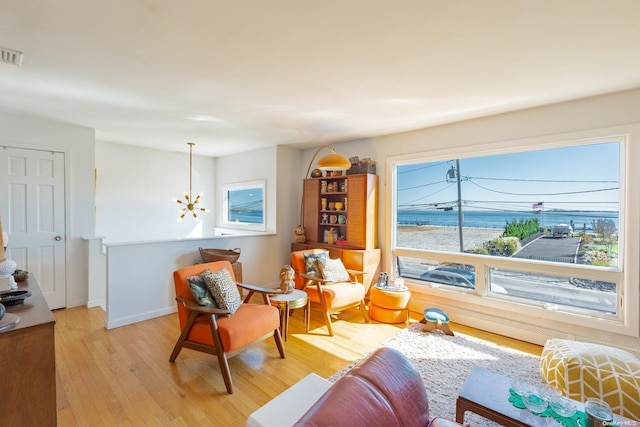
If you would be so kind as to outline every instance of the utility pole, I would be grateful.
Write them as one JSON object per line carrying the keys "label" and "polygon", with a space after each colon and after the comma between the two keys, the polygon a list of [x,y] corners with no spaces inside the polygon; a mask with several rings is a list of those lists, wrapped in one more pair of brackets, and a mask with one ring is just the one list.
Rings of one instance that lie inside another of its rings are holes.
{"label": "utility pole", "polygon": [[460,172],[459,159],[456,159],[456,164],[455,169],[452,165],[447,174],[447,181],[455,177],[457,180],[457,187],[458,199],[457,198],[458,211],[459,235],[460,253],[464,252],[463,237],[463,228],[462,230],[463,222],[462,204],[461,195],[461,177]]}

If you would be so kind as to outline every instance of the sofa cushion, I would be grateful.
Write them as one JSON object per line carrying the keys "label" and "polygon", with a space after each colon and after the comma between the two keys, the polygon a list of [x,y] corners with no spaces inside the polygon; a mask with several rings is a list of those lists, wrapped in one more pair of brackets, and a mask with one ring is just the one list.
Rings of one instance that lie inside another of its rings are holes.
{"label": "sofa cushion", "polygon": [[370,426],[375,425],[389,427],[400,427],[404,424],[400,423],[386,397],[377,390],[369,383],[361,378],[347,375],[334,384],[307,412],[294,426]]}
{"label": "sofa cushion", "polygon": [[210,307],[219,308],[215,302],[214,298],[209,289],[205,280],[205,277],[211,273],[211,271],[207,269],[198,275],[193,276],[189,276],[187,279],[191,292],[196,302],[201,305]]}
{"label": "sofa cushion", "polygon": [[[363,300],[365,296],[365,290],[363,285],[361,284],[345,282],[340,282],[321,286],[325,301],[328,308],[344,307],[351,304],[355,301]],[[317,287],[313,286],[309,286],[305,289],[312,304],[320,304],[321,302]]]}
{"label": "sofa cushion", "polygon": [[426,427],[429,423],[429,407],[427,394],[420,376],[410,360],[396,350],[389,348],[380,348],[368,356],[335,383],[295,425],[300,426],[385,426]]}
{"label": "sofa cushion", "polygon": [[205,276],[205,280],[210,291],[213,296],[215,301],[219,308],[229,311],[230,315],[233,315],[237,310],[242,302],[235,282],[227,269],[223,268],[217,272]]}
{"label": "sofa cushion", "polygon": [[340,259],[333,259],[326,257],[328,258],[318,258],[318,264],[323,278],[332,282],[345,282],[351,280],[348,272]]}
{"label": "sofa cushion", "polygon": [[305,271],[308,276],[314,276],[319,278],[323,278],[319,263],[328,259],[328,252],[320,252],[318,253],[305,253],[304,256],[305,267]]}
{"label": "sofa cushion", "polygon": [[384,346],[371,354],[367,359],[367,363],[360,363],[350,370],[349,375],[359,377],[371,384],[381,393],[385,396],[397,416],[405,426],[413,425],[426,426],[429,421],[429,402],[427,392],[419,372],[408,358],[398,351]]}

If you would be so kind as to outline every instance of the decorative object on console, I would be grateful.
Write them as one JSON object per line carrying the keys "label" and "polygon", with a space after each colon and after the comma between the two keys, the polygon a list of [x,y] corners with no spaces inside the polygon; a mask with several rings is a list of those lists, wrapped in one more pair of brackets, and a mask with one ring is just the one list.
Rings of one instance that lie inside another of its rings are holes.
{"label": "decorative object on console", "polygon": [[8,235],[3,231],[2,227],[1,216],[0,219],[0,236],[2,236],[2,241],[0,245],[0,291],[5,291],[13,289],[17,289],[17,285],[13,275],[16,270],[17,265],[15,261],[6,258],[5,249],[8,242]]}
{"label": "decorative object on console", "polygon": [[294,241],[297,243],[303,243],[306,241],[305,230],[302,226],[299,225],[294,228]]}
{"label": "decorative object on console", "polygon": [[285,293],[288,294],[293,292],[295,288],[295,282],[294,280],[295,272],[290,265],[284,265],[280,271],[280,290]]}
{"label": "decorative object on console", "polygon": [[198,194],[194,200],[192,196],[192,150],[195,143],[191,142],[188,142],[189,148],[189,192],[184,194],[184,201],[179,199],[174,199],[177,203],[184,206],[179,210],[180,216],[179,221],[183,219],[187,213],[191,213],[194,219],[199,220],[196,211],[208,212],[208,209],[196,207],[196,206],[200,201],[202,193]]}
{"label": "decorative object on console", "polygon": [[29,272],[20,269],[16,269],[14,273],[13,272],[13,276],[16,282],[21,282],[27,280],[28,276],[29,276]]}
{"label": "decorative object on console", "polygon": [[360,159],[356,156],[349,158],[351,166],[346,172],[347,175],[367,173],[376,174],[376,161],[369,158]]}

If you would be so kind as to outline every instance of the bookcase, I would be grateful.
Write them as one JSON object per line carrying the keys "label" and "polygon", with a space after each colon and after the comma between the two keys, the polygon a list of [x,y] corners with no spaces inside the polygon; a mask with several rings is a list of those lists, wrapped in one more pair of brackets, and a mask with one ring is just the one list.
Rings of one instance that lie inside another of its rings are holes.
{"label": "bookcase", "polygon": [[377,213],[378,193],[378,178],[376,174],[363,174],[336,176],[305,179],[303,191],[303,224],[307,244],[334,245],[347,249],[373,249],[377,248],[378,217]]}
{"label": "bookcase", "polygon": [[[306,241],[302,243],[292,243],[291,251],[319,248],[328,249],[330,258],[340,258],[348,269],[365,272],[362,279],[367,291],[375,281],[380,270],[381,252],[377,247],[378,217],[377,213],[378,195],[378,175],[365,173],[359,174],[305,179],[303,191],[303,224]],[[334,237],[330,239],[330,233],[335,233]]]}

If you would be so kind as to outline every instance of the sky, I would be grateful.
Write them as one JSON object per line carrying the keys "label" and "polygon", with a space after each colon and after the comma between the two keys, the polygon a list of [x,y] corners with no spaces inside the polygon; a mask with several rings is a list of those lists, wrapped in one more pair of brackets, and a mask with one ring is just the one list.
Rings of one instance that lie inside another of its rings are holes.
{"label": "sky", "polygon": [[[620,147],[619,142],[611,142],[517,153],[460,159],[461,195],[463,207],[468,210],[533,210],[533,204],[543,202],[543,209],[619,211]],[[440,161],[398,166],[398,208],[434,209],[438,206],[457,206],[458,191],[455,172],[456,160]],[[453,166],[453,179],[447,179],[448,172]]]}

